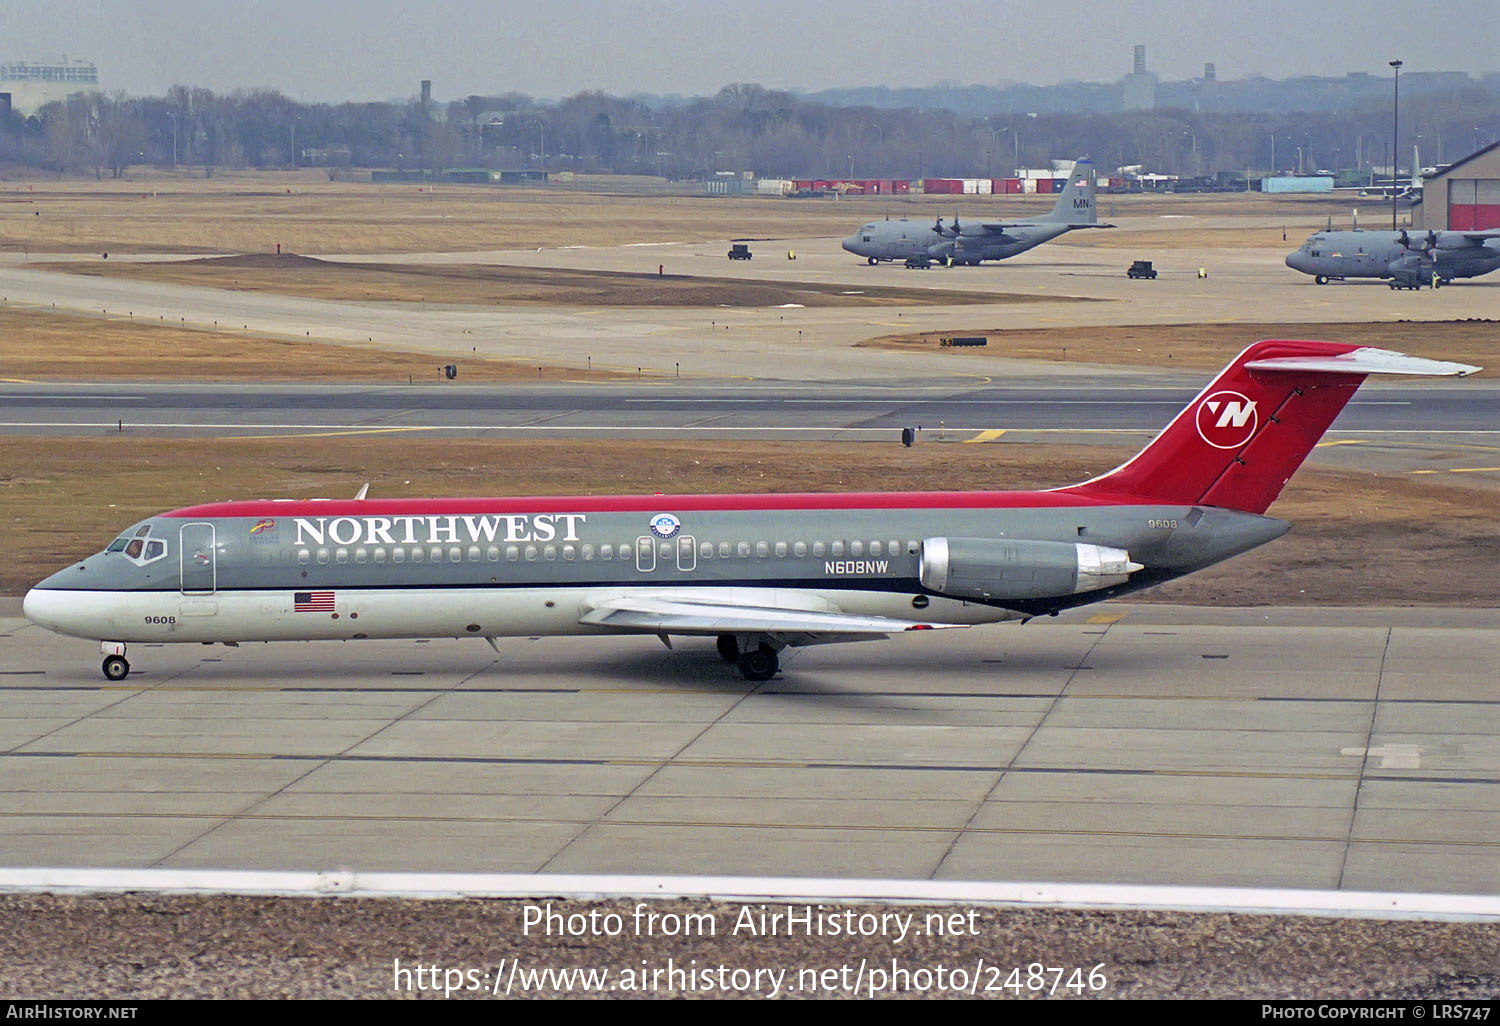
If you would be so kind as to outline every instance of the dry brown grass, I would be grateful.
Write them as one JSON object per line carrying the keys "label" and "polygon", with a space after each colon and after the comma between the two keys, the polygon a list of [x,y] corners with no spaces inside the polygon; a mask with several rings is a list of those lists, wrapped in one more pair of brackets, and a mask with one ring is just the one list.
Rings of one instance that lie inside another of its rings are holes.
{"label": "dry brown grass", "polygon": [[983,349],[952,350],[1010,358],[1215,371],[1256,339],[1311,339],[1352,343],[1394,350],[1433,359],[1454,361],[1485,367],[1476,377],[1500,377],[1495,350],[1495,324],[1488,321],[1318,323],[1255,323],[1110,326],[1102,328],[1009,329],[1002,327],[973,328],[884,336],[869,340],[861,345],[898,349],[940,349],[940,339],[951,335],[986,336],[990,344]]}
{"label": "dry brown grass", "polygon": [[[190,329],[158,322],[120,317],[69,315],[12,308],[0,308],[0,379],[73,381],[96,380],[297,381],[385,382],[436,379],[441,373],[439,357],[355,346],[282,340],[248,334]],[[603,371],[538,366],[474,357],[458,362],[462,381],[610,380],[626,375]]]}
{"label": "dry brown grass", "polygon": [[[1050,210],[1049,196],[897,196],[799,200],[759,197],[713,197],[691,194],[661,195],[659,182],[647,193],[632,180],[599,178],[584,185],[543,187],[374,185],[364,171],[332,184],[316,172],[217,173],[213,179],[158,173],[122,182],[43,179],[0,185],[0,250],[16,252],[260,252],[347,253],[459,251],[745,238],[833,237],[847,235],[859,222],[888,215],[927,219],[940,215],[1014,219]],[[1286,224],[1298,237],[1345,213],[1349,202],[1318,197],[1269,197],[1254,193],[1210,196],[1100,196],[1101,220],[1183,213],[1196,218],[1248,218],[1262,239],[1270,226]],[[1189,237],[1168,231],[1161,244],[1178,246]],[[1104,238],[1124,233],[1075,233]]]}
{"label": "dry brown grass", "polygon": [[242,291],[263,291],[329,300],[428,302],[455,304],[768,308],[794,304],[809,307],[842,307],[992,304],[1039,301],[1046,297],[1018,294],[980,294],[967,291],[803,282],[759,281],[705,276],[593,270],[482,265],[341,263],[288,254],[256,254],[241,256],[152,263],[92,262],[48,262],[30,266],[88,276],[115,277]]}
{"label": "dry brown grass", "polygon": [[[18,594],[44,576],[100,548],[122,528],[155,512],[206,501],[263,497],[351,496],[367,480],[376,496],[402,496],[771,491],[947,488],[959,481],[975,487],[1026,488],[1070,484],[1119,463],[1121,449],[1057,445],[926,445],[913,448],[842,443],[437,440],[372,438],[284,439],[175,439],[169,443],[115,435],[90,438],[0,438],[0,521],[7,525],[7,558],[0,566],[0,593]],[[1293,534],[1249,555],[1147,594],[1154,600],[1233,605],[1330,604],[1494,606],[1497,600],[1493,571],[1500,557],[1492,498],[1445,480],[1303,468],[1270,512],[1295,523]]]}

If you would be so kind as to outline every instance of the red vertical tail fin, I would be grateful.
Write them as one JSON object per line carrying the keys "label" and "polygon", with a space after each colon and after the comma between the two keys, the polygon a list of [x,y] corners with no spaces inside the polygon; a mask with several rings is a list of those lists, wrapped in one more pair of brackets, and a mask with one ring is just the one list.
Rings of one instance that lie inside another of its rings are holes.
{"label": "red vertical tail fin", "polygon": [[1063,491],[1091,496],[1223,507],[1263,514],[1369,373],[1464,375],[1480,368],[1411,357],[1400,353],[1330,342],[1267,340],[1248,347],[1139,454],[1113,471]]}

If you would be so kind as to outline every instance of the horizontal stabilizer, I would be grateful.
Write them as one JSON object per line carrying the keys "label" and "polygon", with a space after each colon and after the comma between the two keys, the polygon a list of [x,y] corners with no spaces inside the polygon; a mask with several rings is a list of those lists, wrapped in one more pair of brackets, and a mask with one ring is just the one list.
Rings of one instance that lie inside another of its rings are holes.
{"label": "horizontal stabilizer", "polygon": [[1253,360],[1243,364],[1250,371],[1294,371],[1360,374],[1388,374],[1434,376],[1466,376],[1479,371],[1481,367],[1415,357],[1402,353],[1374,348],[1360,348],[1344,354],[1328,356],[1292,356]]}

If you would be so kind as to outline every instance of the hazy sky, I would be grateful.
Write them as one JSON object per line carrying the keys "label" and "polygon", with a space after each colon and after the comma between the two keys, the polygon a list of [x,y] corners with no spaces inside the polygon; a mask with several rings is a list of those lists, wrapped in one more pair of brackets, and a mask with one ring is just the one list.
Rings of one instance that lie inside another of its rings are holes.
{"label": "hazy sky", "polygon": [[306,101],[385,99],[416,94],[420,78],[432,78],[437,99],[515,91],[552,99],[583,91],[708,94],[733,81],[806,90],[855,85],[923,86],[946,80],[969,84],[1115,80],[1131,69],[1133,44],[1146,44],[1148,69],[1169,80],[1196,76],[1212,60],[1221,79],[1362,71],[1387,75],[1387,60],[1400,57],[1405,71],[1456,70],[1477,74],[1500,70],[1500,0],[1171,0],[818,0],[699,3],[682,0],[238,0],[0,0],[0,60],[80,57],[97,63],[102,89],[157,95],[176,82],[222,91],[269,86]]}

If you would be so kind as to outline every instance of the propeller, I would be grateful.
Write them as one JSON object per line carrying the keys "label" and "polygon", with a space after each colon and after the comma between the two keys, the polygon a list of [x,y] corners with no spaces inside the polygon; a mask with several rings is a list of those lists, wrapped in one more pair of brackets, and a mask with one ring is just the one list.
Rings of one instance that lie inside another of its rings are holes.
{"label": "propeller", "polygon": [[956,214],[955,216],[952,228],[953,235],[956,237],[960,235],[962,231],[958,216]]}
{"label": "propeller", "polygon": [[1411,247],[1411,241],[1407,231],[1408,230],[1402,229],[1399,234],[1397,240],[1402,247],[1409,250]]}

